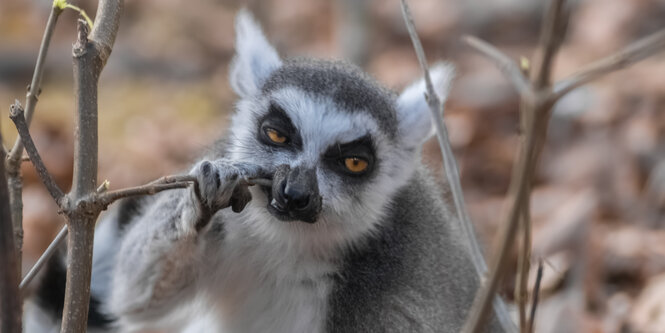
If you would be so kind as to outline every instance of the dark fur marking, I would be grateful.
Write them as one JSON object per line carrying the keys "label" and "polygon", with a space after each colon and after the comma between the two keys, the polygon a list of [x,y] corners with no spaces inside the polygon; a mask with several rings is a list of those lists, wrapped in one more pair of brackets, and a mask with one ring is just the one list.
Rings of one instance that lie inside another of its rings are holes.
{"label": "dark fur marking", "polygon": [[118,211],[117,222],[118,220],[118,231],[121,235],[127,227],[136,217],[140,215],[141,211],[142,201],[142,197],[130,197],[121,200],[119,204]]}
{"label": "dark fur marking", "polygon": [[394,104],[396,99],[395,94],[384,88],[373,79],[353,65],[342,62],[298,58],[285,61],[283,65],[272,73],[261,89],[266,93],[288,86],[293,86],[308,92],[324,96],[331,96],[334,102],[351,112],[366,112],[377,121],[383,132],[388,134],[390,138],[394,138],[397,132],[397,122]]}
{"label": "dark fur marking", "polygon": [[[48,263],[36,293],[35,300],[39,306],[49,314],[56,320],[62,317],[64,305],[66,278],[66,268],[59,257],[54,256]],[[88,318],[88,327],[108,328],[113,321],[113,319],[105,315],[100,312],[100,301],[96,299],[94,295],[91,295]]]}

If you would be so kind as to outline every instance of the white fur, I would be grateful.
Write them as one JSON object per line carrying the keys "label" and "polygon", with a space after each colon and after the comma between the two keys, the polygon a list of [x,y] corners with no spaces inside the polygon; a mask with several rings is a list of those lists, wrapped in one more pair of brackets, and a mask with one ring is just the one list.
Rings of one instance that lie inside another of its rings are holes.
{"label": "white fur", "polygon": [[[434,134],[434,128],[428,104],[425,97],[426,87],[426,82],[423,78],[404,89],[397,101],[397,111],[399,130],[405,143],[412,147],[418,147],[425,141]],[[454,67],[452,64],[440,62],[430,68],[430,73],[432,82],[434,89],[442,104],[446,101],[454,74]]]}
{"label": "white fur", "polygon": [[244,98],[250,97],[256,95],[265,80],[276,68],[280,67],[282,63],[276,51],[268,42],[262,32],[260,27],[248,11],[241,10],[237,16],[236,21],[236,51],[237,53],[232,62],[230,72],[230,83],[235,92],[240,96]]}

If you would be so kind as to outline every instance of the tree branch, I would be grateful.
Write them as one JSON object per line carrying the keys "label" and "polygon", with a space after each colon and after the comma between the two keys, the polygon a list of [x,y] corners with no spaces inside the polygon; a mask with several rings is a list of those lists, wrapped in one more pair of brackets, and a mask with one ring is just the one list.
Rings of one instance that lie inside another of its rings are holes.
{"label": "tree branch", "polygon": [[550,6],[547,10],[546,15],[541,28],[541,35],[539,41],[539,46],[532,60],[533,68],[530,72],[531,74],[531,81],[537,91],[549,85],[551,78],[551,74],[554,57],[562,42],[567,28],[568,20],[570,13],[565,7],[565,0],[552,0]]}
{"label": "tree branch", "polygon": [[120,18],[124,3],[124,0],[100,0],[98,6],[93,29],[90,35],[90,40],[96,44],[97,52],[99,52],[98,56],[101,61],[101,67],[95,70],[100,74],[111,53],[113,45],[115,41],[119,27]]}
{"label": "tree branch", "polygon": [[[105,207],[117,200],[127,197],[143,195],[151,195],[166,190],[181,188],[185,188],[192,183],[197,181],[196,177],[191,175],[177,175],[173,176],[166,176],[158,179],[147,184],[129,188],[107,192],[98,195],[95,202],[102,205]],[[269,179],[259,178],[250,178],[252,179],[241,180],[241,183],[249,186],[258,185],[271,186],[273,182]]]}
{"label": "tree branch", "polygon": [[98,202],[106,207],[113,202],[119,199],[127,197],[143,195],[151,195],[166,190],[180,188],[184,188],[196,181],[196,177],[189,175],[178,175],[174,176],[167,176],[163,177],[144,185],[118,190],[106,192],[98,196]]}
{"label": "tree branch", "polygon": [[66,238],[68,234],[68,228],[65,224],[60,231],[37,261],[25,276],[21,282],[19,287],[22,294],[24,293],[27,287],[37,274],[48,261],[56,251],[60,245]]}
{"label": "tree branch", "polygon": [[73,49],[74,73],[74,86],[76,102],[76,118],[74,176],[71,193],[72,205],[77,208],[68,210],[68,228],[69,226],[67,281],[65,289],[65,301],[62,320],[62,333],[77,333],[86,331],[90,290],[90,283],[95,222],[102,209],[84,204],[86,198],[96,194],[98,154],[98,83],[100,75],[111,52],[117,33],[124,0],[100,0],[92,33],[88,39],[88,25],[80,19],[77,27],[78,37]]}
{"label": "tree branch", "polygon": [[529,89],[529,83],[518,64],[493,46],[478,38],[471,36],[463,36],[462,41],[479,52],[494,63],[496,66],[513,85],[520,95]]}
{"label": "tree branch", "polygon": [[[628,47],[615,55],[601,60],[588,66],[584,69],[552,87],[550,82],[553,60],[564,37],[570,13],[565,7],[565,0],[553,0],[544,20],[538,49],[534,57],[528,88],[521,93],[520,113],[526,137],[521,144],[517,162],[513,169],[508,197],[511,204],[508,216],[501,226],[498,249],[492,263],[489,278],[477,294],[470,314],[465,325],[465,332],[478,332],[484,323],[489,309],[489,302],[495,294],[500,280],[506,268],[506,261],[519,227],[521,214],[528,214],[531,180],[546,138],[547,126],[552,107],[557,100],[576,87],[602,75],[627,66],[645,58],[665,48],[665,30],[650,36]],[[522,229],[524,233],[523,251],[530,247],[530,238],[526,233],[530,232],[529,222],[524,219],[525,224]],[[502,62],[495,60],[507,57],[491,47],[492,53],[500,53],[489,57],[500,66]],[[519,90],[523,86],[518,80],[512,79],[511,83]],[[522,275],[528,265],[528,260],[522,260]],[[525,302],[520,302],[523,307]],[[521,320],[525,320],[523,314]]]}
{"label": "tree branch", "polygon": [[[23,236],[23,228],[22,224],[23,216],[22,188],[21,159],[23,149],[23,145],[20,136],[16,139],[12,150],[6,161],[6,168],[8,180],[9,190],[11,216],[16,243],[18,267],[21,267]],[[52,6],[40,46],[31,82],[28,88],[28,92],[26,96],[26,121],[29,127],[41,90],[41,83],[43,75],[45,60],[56,24],[62,10],[56,6]]]}
{"label": "tree branch", "polygon": [[[406,0],[401,0],[401,7],[404,20],[425,78],[426,86],[426,97],[435,126],[437,137],[442,154],[444,169],[452,194],[459,222],[467,240],[470,255],[478,276],[482,277],[486,273],[487,267],[481,250],[476,238],[474,229],[465,207],[463,192],[460,182],[459,172],[448,137],[447,129],[443,120],[443,105],[434,90],[427,64],[426,57],[419,38]],[[501,325],[506,332],[515,332],[516,328],[502,299],[498,297],[494,301],[495,312]]]}
{"label": "tree branch", "polygon": [[586,66],[577,72],[557,83],[554,88],[554,99],[559,99],[569,92],[578,87],[612,72],[620,70],[664,50],[665,48],[665,29],[664,29],[631,44],[618,52],[614,54],[596,61]]}
{"label": "tree branch", "polygon": [[10,118],[14,123],[18,131],[19,137],[25,146],[25,149],[37,172],[40,178],[55,201],[59,205],[64,195],[63,191],[59,188],[48,171],[39,154],[30,135],[27,122],[25,118],[23,109],[18,101],[14,101],[16,102],[10,106]]}
{"label": "tree branch", "polygon": [[538,264],[537,274],[533,294],[533,298],[532,305],[530,313],[530,318],[529,320],[527,333],[531,333],[534,332],[535,318],[537,307],[539,300],[539,294],[541,282],[543,274],[543,260],[541,259]]}
{"label": "tree branch", "polygon": [[[18,283],[20,275],[17,259],[17,252],[14,243],[14,236],[10,209],[8,184],[5,175],[5,164],[0,162],[0,268],[0,293],[2,300],[0,303],[0,331],[10,333],[22,333],[21,322],[22,310],[20,294],[18,288]],[[6,157],[4,151],[0,149],[0,157],[3,162]]]}
{"label": "tree branch", "polygon": [[[56,6],[52,6],[51,10],[40,46],[36,63],[31,82],[26,97],[26,105],[25,114],[26,122],[29,126],[31,122],[41,89],[41,84],[44,68],[44,64],[56,24],[62,10]],[[19,160],[22,154],[23,148],[21,140],[19,136],[16,140],[9,159],[15,161]]]}
{"label": "tree branch", "polygon": [[[553,0],[546,13],[546,17],[542,25],[539,47],[532,62],[534,65],[530,72],[531,76],[531,83],[528,90],[522,92],[520,108],[525,132],[525,138],[520,145],[517,162],[513,168],[508,196],[511,203],[508,215],[501,225],[497,250],[492,262],[488,279],[478,292],[464,327],[464,332],[480,332],[486,323],[489,312],[490,301],[494,298],[499,284],[507,268],[507,260],[520,224],[520,218],[523,214],[528,213],[528,209],[532,180],[539,156],[545,141],[549,116],[553,102],[550,98],[550,77],[552,69],[553,60],[564,36],[567,26],[569,11],[564,10],[564,0]],[[530,227],[524,226],[522,232],[530,232]],[[521,264],[528,265],[528,259]],[[525,234],[525,240],[530,240]],[[524,223],[529,223],[525,218]]]}

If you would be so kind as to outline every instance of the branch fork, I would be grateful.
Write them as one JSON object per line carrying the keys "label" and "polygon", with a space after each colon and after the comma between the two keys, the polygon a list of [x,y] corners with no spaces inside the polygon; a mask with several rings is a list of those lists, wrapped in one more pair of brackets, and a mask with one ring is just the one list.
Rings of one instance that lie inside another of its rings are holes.
{"label": "branch fork", "polygon": [[[462,37],[464,42],[493,62],[514,87],[520,96],[520,115],[524,136],[511,178],[509,193],[510,212],[501,225],[498,248],[492,262],[492,267],[487,280],[478,292],[465,326],[464,332],[480,332],[488,316],[490,303],[495,296],[499,282],[505,273],[508,256],[518,232],[522,232],[522,237],[516,295],[519,310],[520,332],[527,332],[533,329],[535,303],[533,304],[531,317],[527,320],[526,315],[526,278],[529,269],[531,246],[531,228],[529,218],[529,200],[531,189],[531,182],[546,136],[547,126],[554,104],[572,90],[594,79],[628,66],[665,49],[665,29],[632,44],[615,54],[588,65],[578,72],[553,84],[551,80],[553,61],[566,33],[571,10],[567,8],[565,0],[552,0],[544,19],[538,48],[533,60],[530,78],[524,75],[519,65],[509,57],[491,45],[479,39],[469,36]],[[538,302],[535,294],[533,302]]]}

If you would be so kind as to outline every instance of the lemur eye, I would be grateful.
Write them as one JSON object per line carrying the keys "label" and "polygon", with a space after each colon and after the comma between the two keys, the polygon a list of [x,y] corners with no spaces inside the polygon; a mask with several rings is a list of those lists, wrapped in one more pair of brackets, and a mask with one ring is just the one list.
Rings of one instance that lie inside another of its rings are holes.
{"label": "lemur eye", "polygon": [[349,157],[344,159],[344,164],[347,169],[353,173],[360,173],[364,171],[368,168],[368,162],[365,160],[361,158],[355,157]]}
{"label": "lemur eye", "polygon": [[277,130],[270,128],[266,128],[265,131],[266,134],[271,141],[275,143],[282,144],[286,142],[287,141],[287,137],[280,134]]}

